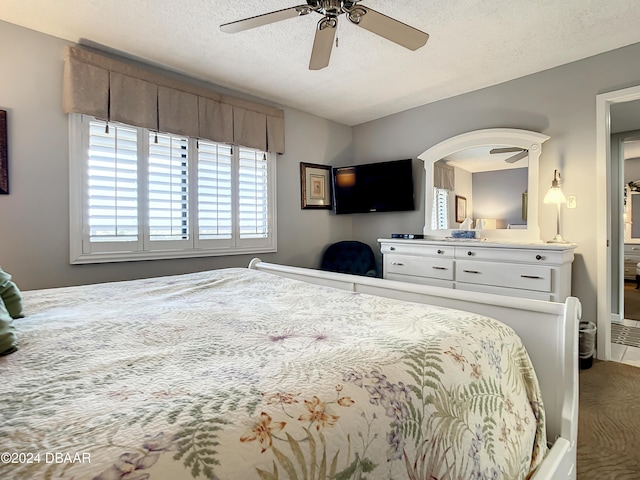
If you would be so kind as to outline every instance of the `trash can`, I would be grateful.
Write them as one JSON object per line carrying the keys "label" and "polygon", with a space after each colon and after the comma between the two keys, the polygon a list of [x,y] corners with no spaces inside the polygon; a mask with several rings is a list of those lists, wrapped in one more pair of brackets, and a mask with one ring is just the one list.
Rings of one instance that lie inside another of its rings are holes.
{"label": "trash can", "polygon": [[579,369],[587,369],[591,367],[593,362],[593,358],[595,351],[596,332],[597,328],[593,322],[579,322]]}

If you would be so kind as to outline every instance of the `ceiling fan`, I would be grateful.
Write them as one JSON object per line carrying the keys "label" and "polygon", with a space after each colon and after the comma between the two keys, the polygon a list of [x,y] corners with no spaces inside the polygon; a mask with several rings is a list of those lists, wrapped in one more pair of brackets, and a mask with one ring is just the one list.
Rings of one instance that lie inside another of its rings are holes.
{"label": "ceiling fan", "polygon": [[415,50],[423,46],[429,38],[428,34],[363,5],[359,5],[359,0],[307,0],[307,4],[300,5],[220,25],[222,31],[228,33],[235,33],[276,22],[299,16],[303,16],[315,11],[323,16],[318,22],[309,66],[309,70],[318,70],[328,66],[336,31],[339,15],[345,14],[348,21],[369,31],[411,50]]}
{"label": "ceiling fan", "polygon": [[525,149],[517,147],[505,147],[501,148],[494,148],[490,150],[490,154],[496,154],[517,152],[516,154],[505,159],[505,162],[510,163],[514,163],[524,158],[528,155],[528,149]]}

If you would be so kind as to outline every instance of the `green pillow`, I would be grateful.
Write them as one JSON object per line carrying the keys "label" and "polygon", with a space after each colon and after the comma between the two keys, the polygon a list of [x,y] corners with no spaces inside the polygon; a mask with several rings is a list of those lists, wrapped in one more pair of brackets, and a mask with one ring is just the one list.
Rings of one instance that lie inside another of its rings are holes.
{"label": "green pillow", "polygon": [[18,349],[17,344],[17,338],[15,333],[15,329],[12,318],[9,314],[4,302],[0,299],[0,356],[4,356],[14,352]]}
{"label": "green pillow", "polygon": [[15,283],[11,281],[11,275],[3,271],[0,266],[0,299],[2,299],[7,310],[12,318],[24,318],[22,302],[22,296],[20,291]]}

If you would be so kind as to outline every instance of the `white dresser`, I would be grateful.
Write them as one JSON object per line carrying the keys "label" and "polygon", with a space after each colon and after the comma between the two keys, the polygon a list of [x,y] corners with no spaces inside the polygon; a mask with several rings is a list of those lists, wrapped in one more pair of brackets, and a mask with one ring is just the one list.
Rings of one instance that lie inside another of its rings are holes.
{"label": "white dresser", "polygon": [[635,280],[636,276],[636,267],[639,262],[640,264],[640,243],[624,243],[624,278],[628,280]]}
{"label": "white dresser", "polygon": [[379,239],[383,256],[383,277],[387,279],[466,290],[550,301],[563,302],[571,293],[571,274],[576,244],[546,244],[498,243],[483,241],[459,241]]}

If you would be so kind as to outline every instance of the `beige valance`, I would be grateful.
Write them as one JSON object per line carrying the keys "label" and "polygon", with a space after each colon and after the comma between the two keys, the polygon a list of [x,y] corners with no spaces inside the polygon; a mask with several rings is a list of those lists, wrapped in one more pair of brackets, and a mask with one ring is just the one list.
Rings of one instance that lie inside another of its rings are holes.
{"label": "beige valance", "polygon": [[455,184],[454,167],[448,164],[443,160],[439,160],[433,164],[434,183],[434,187],[451,191],[455,191]]}
{"label": "beige valance", "polygon": [[65,65],[63,88],[63,112],[68,113],[82,113],[109,121],[116,121],[157,131],[207,139],[212,141],[230,143],[277,153],[284,153],[284,111],[273,107],[222,94],[177,78],[170,71],[166,74],[135,62],[81,46],[68,46]]}

